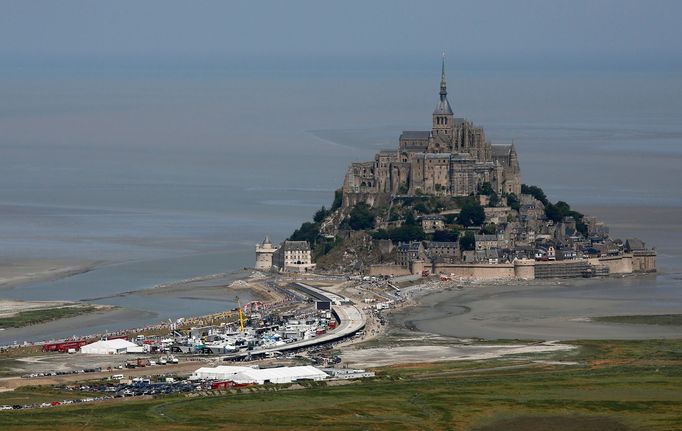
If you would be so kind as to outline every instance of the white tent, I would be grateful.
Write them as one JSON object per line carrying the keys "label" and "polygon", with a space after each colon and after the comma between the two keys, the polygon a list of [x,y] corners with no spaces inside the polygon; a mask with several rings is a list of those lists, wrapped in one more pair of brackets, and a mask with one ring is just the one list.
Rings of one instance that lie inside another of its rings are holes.
{"label": "white tent", "polygon": [[203,367],[196,370],[189,379],[196,380],[230,380],[237,374],[243,371],[254,369],[252,367],[236,366],[218,366],[216,367]]}
{"label": "white tent", "polygon": [[123,339],[113,339],[111,340],[101,340],[81,347],[81,352],[85,354],[123,354],[127,353],[128,348],[137,347],[136,344]]}
{"label": "white tent", "polygon": [[259,384],[270,383],[278,383],[276,384],[290,383],[299,380],[312,380],[317,381],[326,379],[328,375],[322,371],[312,366],[297,366],[295,367],[284,367],[264,369],[252,369],[243,371],[236,375],[232,380],[236,383],[255,383]]}
{"label": "white tent", "polygon": [[317,381],[327,379],[328,375],[322,371],[312,366],[283,367],[262,369],[248,367],[230,366],[220,366],[213,368],[207,367],[203,367],[195,371],[191,378],[196,379],[219,380],[230,380],[236,383],[254,383],[258,384],[271,383],[290,383],[297,380],[313,380]]}

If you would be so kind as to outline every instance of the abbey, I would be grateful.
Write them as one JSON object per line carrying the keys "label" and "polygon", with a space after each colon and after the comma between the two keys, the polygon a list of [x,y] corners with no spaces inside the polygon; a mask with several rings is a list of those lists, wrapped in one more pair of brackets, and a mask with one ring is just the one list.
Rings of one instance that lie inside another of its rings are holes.
{"label": "abbey", "polygon": [[445,66],[443,58],[440,87],[440,97],[432,116],[432,129],[428,131],[403,131],[400,136],[398,150],[382,150],[370,162],[352,163],[346,174],[343,187],[343,203],[347,208],[360,202],[375,205],[387,202],[391,196],[424,194],[448,196],[465,196],[476,192],[480,184],[488,182],[498,194],[511,193],[519,195],[521,187],[519,163],[514,145],[493,145],[487,140],[483,129],[464,119],[455,117],[447,97]]}

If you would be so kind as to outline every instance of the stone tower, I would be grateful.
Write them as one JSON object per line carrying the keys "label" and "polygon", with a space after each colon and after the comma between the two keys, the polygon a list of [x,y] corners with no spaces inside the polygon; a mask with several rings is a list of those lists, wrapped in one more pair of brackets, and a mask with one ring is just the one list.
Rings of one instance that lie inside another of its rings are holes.
{"label": "stone tower", "polygon": [[277,251],[277,247],[273,246],[268,236],[266,236],[262,243],[256,245],[256,261],[255,268],[259,270],[269,271],[273,264],[273,254]]}
{"label": "stone tower", "polygon": [[445,70],[445,55],[443,52],[440,85],[439,100],[433,113],[433,118],[432,133],[434,141],[434,145],[433,152],[439,152],[449,150],[453,140],[454,122],[453,112],[447,98],[447,94]]}

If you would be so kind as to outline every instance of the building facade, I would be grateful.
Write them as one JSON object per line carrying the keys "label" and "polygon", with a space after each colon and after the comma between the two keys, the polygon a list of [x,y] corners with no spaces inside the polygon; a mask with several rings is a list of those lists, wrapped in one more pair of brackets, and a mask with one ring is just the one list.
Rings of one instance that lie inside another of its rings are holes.
{"label": "building facade", "polygon": [[284,272],[307,272],[312,270],[316,267],[312,262],[312,252],[310,246],[307,241],[293,241],[285,240],[275,252],[273,255],[273,260],[272,265],[278,270]]}
{"label": "building facade", "polygon": [[343,187],[343,203],[347,208],[361,202],[373,205],[396,195],[415,195],[421,193],[448,196],[466,196],[477,191],[479,186],[487,181],[498,194],[509,193],[520,194],[521,183],[518,159],[514,145],[493,145],[487,140],[483,129],[464,119],[454,117],[447,95],[445,68],[443,60],[440,87],[439,100],[432,115],[432,129],[428,131],[403,131],[399,139],[399,148],[395,150],[383,150],[376,154],[374,161],[352,163],[346,174]]}

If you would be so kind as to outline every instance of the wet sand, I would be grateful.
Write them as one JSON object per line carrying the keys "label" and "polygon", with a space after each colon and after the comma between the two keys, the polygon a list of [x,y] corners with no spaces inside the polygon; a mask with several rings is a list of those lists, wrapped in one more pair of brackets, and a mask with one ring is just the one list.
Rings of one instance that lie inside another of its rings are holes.
{"label": "wet sand", "polygon": [[670,326],[599,323],[590,321],[591,317],[611,315],[654,314],[674,314],[682,311],[682,297],[675,287],[655,286],[651,277],[633,277],[622,279],[586,280],[535,282],[530,285],[476,285],[457,290],[430,294],[420,300],[420,305],[396,313],[391,317],[391,322],[411,329],[448,336],[493,339],[561,340],[584,339],[629,339],[682,338],[682,327]]}
{"label": "wet sand", "polygon": [[15,287],[21,284],[43,281],[48,281],[71,276],[91,271],[96,267],[97,262],[88,261],[76,262],[67,262],[56,260],[41,260],[7,260],[0,262],[0,289],[7,289]]}
{"label": "wet sand", "polygon": [[380,367],[398,364],[450,361],[485,360],[500,358],[509,355],[525,355],[572,350],[574,346],[558,343],[541,343],[543,344],[485,345],[426,345],[385,347],[362,349],[353,349],[345,350],[341,355],[343,361],[350,366],[364,368]]}

